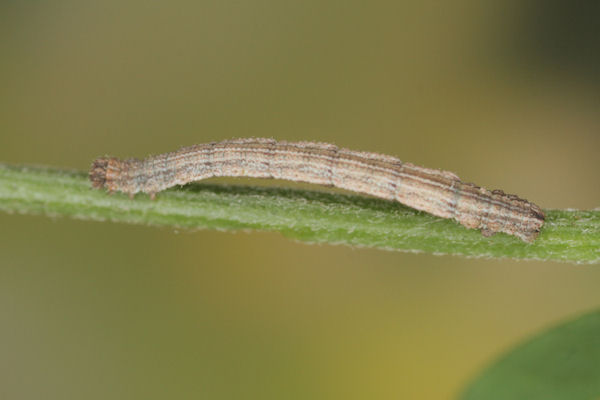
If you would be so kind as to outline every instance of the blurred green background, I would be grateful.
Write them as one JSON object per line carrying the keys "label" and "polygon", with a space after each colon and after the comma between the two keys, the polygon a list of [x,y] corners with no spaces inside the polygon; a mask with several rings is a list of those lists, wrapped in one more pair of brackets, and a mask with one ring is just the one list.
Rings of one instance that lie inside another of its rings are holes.
{"label": "blurred green background", "polygon": [[[85,170],[96,156],[142,157],[212,140],[253,136],[332,142],[344,147],[387,153],[417,164],[454,171],[465,180],[518,194],[546,208],[591,208],[600,206],[600,115],[599,8],[594,2],[524,1],[405,1],[285,1],[259,0],[230,2],[4,1],[0,3],[0,162],[48,165]],[[270,233],[177,232],[171,229],[0,214],[0,397],[9,399],[126,398],[305,398],[450,399],[483,367],[519,341],[566,318],[600,306],[600,270],[597,266],[468,259],[296,243]],[[220,180],[235,184],[264,184],[256,180]]]}

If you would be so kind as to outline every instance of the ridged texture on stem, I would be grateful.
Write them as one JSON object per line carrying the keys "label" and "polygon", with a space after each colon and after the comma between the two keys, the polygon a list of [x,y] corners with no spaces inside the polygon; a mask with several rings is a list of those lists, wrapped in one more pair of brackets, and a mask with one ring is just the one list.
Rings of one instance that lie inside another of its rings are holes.
{"label": "ridged texture on stem", "polygon": [[484,257],[549,260],[583,263],[600,263],[600,211],[546,210],[547,218],[544,228],[534,244],[526,244],[514,237],[502,234],[487,238],[448,219],[441,219],[403,206],[395,202],[357,196],[278,188],[261,188],[199,184],[168,190],[160,194],[154,202],[143,196],[131,201],[127,196],[117,194],[110,196],[92,189],[85,173],[35,167],[6,166],[0,164],[0,211],[72,217],[80,219],[166,226],[194,229],[213,229],[233,231],[245,229],[275,231],[303,241],[379,248],[404,251],[462,255],[470,257]]}

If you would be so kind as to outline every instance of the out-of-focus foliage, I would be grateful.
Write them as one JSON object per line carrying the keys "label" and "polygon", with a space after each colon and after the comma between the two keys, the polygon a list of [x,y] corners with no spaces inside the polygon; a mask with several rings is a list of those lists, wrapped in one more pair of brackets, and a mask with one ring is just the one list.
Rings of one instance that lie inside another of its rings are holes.
{"label": "out-of-focus foliage", "polygon": [[461,400],[494,400],[517,399],[540,400],[582,400],[600,398],[600,311],[596,311],[543,332],[521,344],[501,358],[479,376],[464,393]]}

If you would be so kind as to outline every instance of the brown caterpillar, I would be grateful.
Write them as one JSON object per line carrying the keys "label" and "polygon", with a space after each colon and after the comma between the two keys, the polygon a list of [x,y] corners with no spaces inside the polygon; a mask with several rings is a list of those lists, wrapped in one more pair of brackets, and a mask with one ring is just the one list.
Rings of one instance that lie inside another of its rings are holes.
{"label": "brown caterpillar", "polygon": [[120,191],[132,196],[138,192],[146,192],[153,198],[157,192],[170,187],[217,176],[273,178],[332,186],[395,201],[442,218],[451,218],[468,228],[480,229],[484,236],[489,236],[497,232],[503,232],[517,237],[526,242],[533,242],[538,235],[545,219],[543,211],[536,205],[518,197],[499,190],[489,191],[470,183],[462,182],[459,177],[450,172],[420,167],[386,155],[343,149],[331,144],[312,142],[287,142],[270,139],[254,138],[250,139],[236,139],[184,147],[177,151],[149,157],[143,160],[133,159],[99,158],[94,161],[89,176],[94,188],[106,188],[109,192]]}

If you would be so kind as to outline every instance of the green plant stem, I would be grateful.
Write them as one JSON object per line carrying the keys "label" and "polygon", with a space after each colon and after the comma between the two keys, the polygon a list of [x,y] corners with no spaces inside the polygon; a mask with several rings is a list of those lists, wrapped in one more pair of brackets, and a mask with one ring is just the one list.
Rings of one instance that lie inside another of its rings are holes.
{"label": "green plant stem", "polygon": [[302,241],[382,248],[395,250],[482,257],[549,260],[583,263],[600,263],[600,211],[546,210],[547,220],[538,239],[532,245],[501,233],[487,239],[475,230],[469,230],[450,220],[438,218],[403,206],[394,202],[360,196],[294,189],[219,185],[202,183],[176,188],[159,193],[156,200],[152,201],[145,195],[138,194],[133,200],[120,193],[109,196],[106,192],[92,189],[85,172],[60,170],[49,168],[0,165],[0,210],[17,213],[75,217],[79,219],[165,226],[194,229],[215,229],[233,231],[243,229],[274,231]]}

